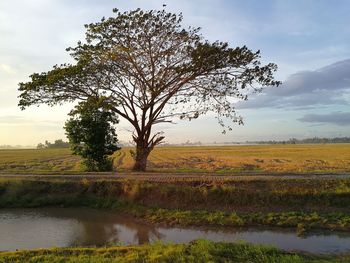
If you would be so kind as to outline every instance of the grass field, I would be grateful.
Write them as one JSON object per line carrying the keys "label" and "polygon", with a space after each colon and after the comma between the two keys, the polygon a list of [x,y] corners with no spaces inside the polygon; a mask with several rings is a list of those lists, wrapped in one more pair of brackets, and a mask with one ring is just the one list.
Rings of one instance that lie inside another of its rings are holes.
{"label": "grass field", "polygon": [[[227,173],[227,174],[244,172],[255,173],[346,173],[350,172],[350,144],[318,144],[316,145],[265,145],[243,146],[230,146],[208,147],[204,146],[196,147],[161,147],[157,148],[151,153],[148,164],[149,171],[166,172],[208,172]],[[44,150],[0,150],[0,173],[78,173],[82,171],[80,163],[80,157],[71,155],[70,149],[46,149]],[[130,170],[133,164],[133,160],[130,153],[131,148],[125,148],[115,154],[114,166],[119,170]]]}
{"label": "grass field", "polygon": [[[283,173],[287,172],[300,173],[325,173],[350,172],[350,144],[334,145],[278,145],[238,146],[204,147],[166,147],[156,149],[152,154],[149,160],[149,167],[151,170],[164,171],[192,171],[211,171],[227,173],[242,172],[272,172]],[[132,160],[125,155],[125,161],[122,162],[121,168],[131,168]]]}
{"label": "grass field", "polygon": [[67,171],[71,172],[76,171],[80,171],[81,168],[79,162],[80,162],[80,158],[71,154],[71,151],[68,149],[47,149],[43,150],[29,149],[21,149],[19,150],[0,150],[0,172],[5,173],[15,173],[20,172],[24,173],[51,172],[62,172]]}
{"label": "grass field", "polygon": [[46,249],[29,251],[7,252],[0,253],[0,262],[48,262],[52,263],[59,262],[72,262],[76,263],[105,262],[167,262],[171,263],[180,262],[196,262],[204,263],[211,262],[272,263],[299,263],[306,262],[310,263],[343,262],[349,262],[350,255],[336,256],[325,256],[305,255],[298,253],[288,253],[274,248],[262,246],[257,246],[241,243],[216,243],[200,240],[189,244],[169,245],[159,244],[136,246],[120,246],[101,248],[66,248]]}

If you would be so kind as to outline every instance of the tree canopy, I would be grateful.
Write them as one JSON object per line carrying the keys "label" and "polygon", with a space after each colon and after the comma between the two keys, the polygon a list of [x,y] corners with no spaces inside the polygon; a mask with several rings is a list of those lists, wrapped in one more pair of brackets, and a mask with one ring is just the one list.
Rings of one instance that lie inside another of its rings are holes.
{"label": "tree canopy", "polygon": [[65,123],[65,128],[68,139],[74,154],[82,156],[86,170],[91,171],[109,171],[113,169],[113,159],[108,156],[120,149],[117,144],[118,142],[116,134],[113,125],[118,123],[118,119],[114,112],[110,111],[102,98],[91,97],[86,101],[80,102],[70,113],[71,118]]}
{"label": "tree canopy", "polygon": [[259,90],[265,86],[277,86],[281,83],[275,80],[273,75],[277,68],[272,62],[261,66],[260,51],[252,51],[245,46],[232,48],[228,43],[219,41],[211,42],[205,39],[200,32],[200,28],[182,27],[182,14],[174,14],[161,10],[144,11],[139,9],[124,12],[114,9],[115,16],[86,25],[86,41],[67,49],[77,63],[71,64],[56,65],[51,71],[32,74],[29,82],[19,84],[20,96],[19,106],[23,109],[30,105],[43,103],[53,105],[69,101],[84,100],[94,96],[103,96],[113,111],[131,124],[134,129],[133,138],[136,145],[136,157],[135,169],[144,171],[149,153],[157,145],[163,141],[164,137],[160,132],[154,132],[154,125],[173,121],[174,117],[191,120],[209,112],[214,112],[219,123],[225,129],[231,129],[231,123],[242,123],[242,118],[235,111],[234,102],[238,100],[247,100],[249,94]]}
{"label": "tree canopy", "polygon": [[69,148],[69,143],[62,140],[62,139],[58,139],[53,142],[55,143],[52,143],[47,140],[46,140],[44,144],[42,143],[40,143],[37,145],[37,149],[54,148]]}

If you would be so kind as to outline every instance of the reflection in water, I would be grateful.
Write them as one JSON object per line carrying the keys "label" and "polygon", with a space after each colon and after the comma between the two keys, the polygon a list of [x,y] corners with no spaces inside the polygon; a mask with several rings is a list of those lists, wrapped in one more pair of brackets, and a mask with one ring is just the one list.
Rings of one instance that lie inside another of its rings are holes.
{"label": "reflection in water", "polygon": [[157,231],[156,227],[138,222],[130,216],[121,216],[117,214],[105,212],[94,211],[94,217],[90,216],[91,211],[85,211],[86,213],[80,216],[79,218],[73,217],[75,210],[69,219],[78,221],[83,227],[84,231],[82,235],[74,245],[104,245],[107,243],[117,243],[119,242],[131,244],[141,244],[148,243],[152,240],[162,239],[162,234]]}
{"label": "reflection in water", "polygon": [[[107,243],[116,243],[120,242],[130,244],[144,244],[154,240],[162,239],[163,235],[157,231],[156,227],[152,225],[142,223],[129,216],[121,215],[105,210],[97,210],[85,208],[41,208],[37,209],[12,209],[0,211],[0,220],[5,219],[9,224],[18,226],[20,224],[25,228],[32,225],[40,225],[38,231],[47,234],[58,232],[66,236],[65,241],[69,246],[94,245],[101,246]],[[0,232],[2,227],[3,222],[0,222]],[[21,229],[21,233],[26,232],[26,229]]]}
{"label": "reflection in water", "polygon": [[317,253],[339,253],[350,251],[350,233],[314,233],[305,237],[298,237],[294,230],[278,229],[244,228],[240,229],[230,228],[169,228],[159,227],[138,221],[131,217],[104,210],[97,210],[85,208],[41,208],[37,209],[0,209],[0,250],[7,250],[54,247],[104,245],[108,243],[141,244],[152,242],[158,240],[177,243],[188,242],[195,239],[203,238],[215,241],[232,241],[243,240],[251,243],[273,245],[285,250],[299,250]]}

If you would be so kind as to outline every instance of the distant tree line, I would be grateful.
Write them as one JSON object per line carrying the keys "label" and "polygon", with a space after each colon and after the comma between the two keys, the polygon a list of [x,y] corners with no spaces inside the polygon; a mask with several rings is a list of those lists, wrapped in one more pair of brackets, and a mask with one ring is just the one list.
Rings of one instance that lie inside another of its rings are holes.
{"label": "distant tree line", "polygon": [[57,139],[59,140],[55,140],[54,143],[52,143],[46,140],[45,143],[40,143],[37,145],[37,149],[44,149],[63,148],[69,148],[70,146],[70,144],[69,143],[62,140],[63,139]]}
{"label": "distant tree line", "polygon": [[202,142],[200,141],[192,142],[188,140],[185,142],[173,144],[169,143],[164,143],[161,145],[160,146],[160,147],[175,146],[201,146],[202,144]]}
{"label": "distant tree line", "polygon": [[29,149],[34,147],[31,145],[7,145],[3,144],[5,145],[0,145],[0,149]]}
{"label": "distant tree line", "polygon": [[301,139],[292,138],[288,140],[276,141],[277,140],[261,141],[248,142],[246,143],[265,144],[317,144],[336,143],[350,143],[350,137],[344,137],[326,138],[315,137],[311,138]]}
{"label": "distant tree line", "polygon": [[193,142],[188,141],[181,143],[174,143],[176,144],[169,143],[165,143],[160,146],[166,147],[167,146],[194,146],[217,145],[235,145],[258,144],[315,144],[338,143],[350,143],[350,137],[342,137],[328,138],[312,137],[314,138],[299,139],[293,138],[286,140],[277,140],[255,141],[237,142],[231,141],[223,142],[203,143],[201,141]]}

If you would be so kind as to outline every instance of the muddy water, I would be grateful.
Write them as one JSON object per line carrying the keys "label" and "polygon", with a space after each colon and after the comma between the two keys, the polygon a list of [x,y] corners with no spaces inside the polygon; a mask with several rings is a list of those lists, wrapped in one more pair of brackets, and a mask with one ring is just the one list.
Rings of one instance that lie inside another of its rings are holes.
{"label": "muddy water", "polygon": [[131,244],[140,244],[152,242],[159,240],[176,243],[188,242],[195,239],[203,238],[215,241],[245,241],[256,244],[272,245],[287,250],[296,250],[317,253],[341,253],[350,251],[350,233],[325,232],[312,233],[305,237],[298,237],[294,230],[271,228],[273,229],[249,228],[215,228],[161,227],[143,223],[127,216],[108,211],[83,208],[40,208],[38,209],[0,209],[0,251],[22,249],[76,246],[97,246],[114,243]]}

